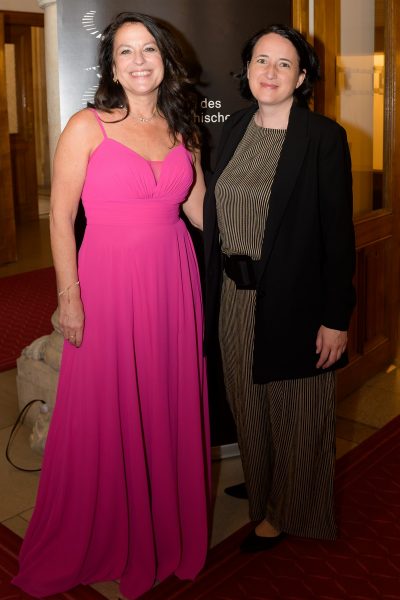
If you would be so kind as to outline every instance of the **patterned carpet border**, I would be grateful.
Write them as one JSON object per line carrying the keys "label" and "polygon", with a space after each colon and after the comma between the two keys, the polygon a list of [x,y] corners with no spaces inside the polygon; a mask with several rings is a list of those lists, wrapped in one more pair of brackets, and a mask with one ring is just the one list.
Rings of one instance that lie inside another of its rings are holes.
{"label": "patterned carpet border", "polygon": [[0,372],[14,368],[23,348],[39,337],[52,332],[51,317],[57,306],[57,297],[55,273],[53,267],[46,268],[6,277],[0,278]]}
{"label": "patterned carpet border", "polygon": [[[31,600],[32,596],[28,595],[11,584],[11,578],[17,573],[19,549],[22,541],[20,537],[0,523],[0,600]],[[67,592],[47,597],[47,600],[105,600],[103,595],[102,595],[92,588],[88,586],[79,586]]]}

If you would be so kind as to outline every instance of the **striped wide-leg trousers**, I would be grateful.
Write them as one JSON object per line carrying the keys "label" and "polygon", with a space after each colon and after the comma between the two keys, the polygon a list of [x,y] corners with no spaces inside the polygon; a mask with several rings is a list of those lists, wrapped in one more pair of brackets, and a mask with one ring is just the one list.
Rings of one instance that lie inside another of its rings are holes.
{"label": "striped wide-leg trousers", "polygon": [[219,326],[219,333],[227,398],[235,420],[246,485],[248,490],[250,518],[255,521],[266,519],[277,529],[293,535],[325,539],[335,539],[337,532],[334,513],[333,488],[335,461],[335,375],[331,372],[303,379],[276,381],[263,385],[253,383],[252,376],[255,307],[256,293],[252,290],[237,290],[234,282],[224,275]]}

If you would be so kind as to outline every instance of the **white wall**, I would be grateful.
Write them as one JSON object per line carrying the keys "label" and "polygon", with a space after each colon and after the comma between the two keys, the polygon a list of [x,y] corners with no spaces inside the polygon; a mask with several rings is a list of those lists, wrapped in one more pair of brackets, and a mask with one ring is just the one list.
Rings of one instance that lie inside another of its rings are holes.
{"label": "white wall", "polygon": [[0,10],[16,11],[29,12],[44,13],[43,9],[39,8],[37,0],[0,0]]}

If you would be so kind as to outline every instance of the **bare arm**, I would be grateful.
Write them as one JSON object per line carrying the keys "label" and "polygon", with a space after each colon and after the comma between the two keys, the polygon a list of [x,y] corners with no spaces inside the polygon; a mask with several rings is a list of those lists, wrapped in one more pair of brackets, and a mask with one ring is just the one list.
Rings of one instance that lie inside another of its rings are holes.
{"label": "bare arm", "polygon": [[199,229],[203,230],[203,204],[205,192],[205,185],[203,172],[201,167],[200,156],[200,152],[196,151],[194,154],[195,182],[187,199],[182,207],[185,214],[193,226]]}
{"label": "bare arm", "polygon": [[78,279],[76,249],[74,231],[74,225],[91,149],[90,138],[91,124],[89,119],[93,118],[90,114],[78,113],[69,122],[60,137],[56,151],[54,161],[50,213],[50,229],[53,260],[56,272],[58,292],[63,292],[59,297],[59,322],[65,338],[78,347],[82,341],[84,322],[84,313],[80,295],[80,288],[76,283]]}

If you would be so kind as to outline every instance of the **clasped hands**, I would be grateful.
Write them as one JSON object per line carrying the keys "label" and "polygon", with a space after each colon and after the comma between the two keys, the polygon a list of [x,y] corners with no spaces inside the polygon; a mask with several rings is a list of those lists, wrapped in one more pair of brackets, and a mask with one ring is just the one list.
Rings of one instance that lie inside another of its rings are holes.
{"label": "clasped hands", "polygon": [[347,331],[342,331],[329,328],[322,325],[321,326],[318,331],[316,341],[316,353],[320,355],[316,367],[324,369],[328,368],[338,361],[346,349],[347,343]]}

